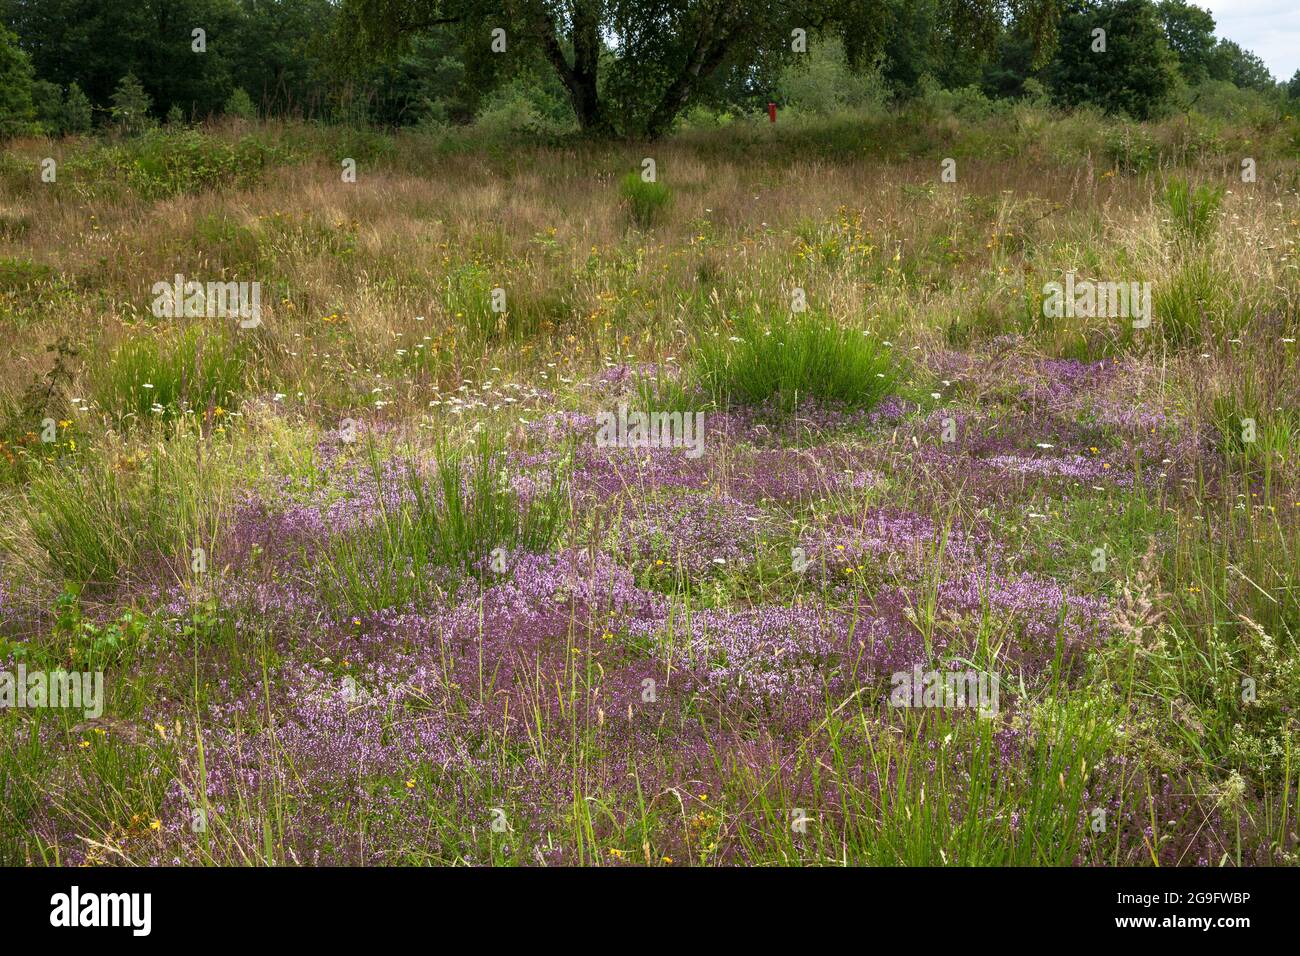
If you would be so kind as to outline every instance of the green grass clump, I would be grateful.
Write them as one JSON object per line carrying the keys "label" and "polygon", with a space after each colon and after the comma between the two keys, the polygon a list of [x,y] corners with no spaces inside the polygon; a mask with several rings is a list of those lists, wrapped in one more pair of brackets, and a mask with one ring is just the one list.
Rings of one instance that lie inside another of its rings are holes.
{"label": "green grass clump", "polygon": [[[29,542],[45,553],[56,576],[75,582],[109,582],[138,555],[139,538],[132,532],[142,523],[137,501],[128,493],[121,475],[93,459],[86,467],[66,469],[47,465],[31,477],[24,500]],[[6,540],[8,548],[17,552],[16,541]]]}
{"label": "green grass clump", "polygon": [[247,382],[248,346],[223,329],[205,329],[195,326],[186,331],[155,336],[135,336],[119,346],[93,383],[93,393],[101,409],[119,421],[171,420],[183,412],[210,408],[235,409]]}
{"label": "green grass clump", "polygon": [[[373,445],[370,450],[370,477],[375,483],[378,505],[376,518],[359,532],[337,536],[325,555],[322,588],[326,600],[345,610],[373,611],[416,603],[435,582],[502,571],[491,567],[495,551],[545,551],[566,528],[569,511],[567,469],[559,468],[549,486],[525,498],[512,487],[502,446],[483,436],[470,448],[439,447],[431,472],[422,472],[412,460],[404,463],[405,474],[386,465]],[[388,487],[394,481],[400,482],[401,500],[393,505]]]}
{"label": "green grass clump", "polygon": [[695,369],[704,388],[718,400],[750,405],[774,403],[783,411],[792,411],[804,398],[859,409],[871,409],[892,390],[897,380],[896,359],[873,338],[812,313],[784,315],[765,323],[754,313],[744,313],[732,320],[729,328],[701,340]]}
{"label": "green grass clump", "polygon": [[49,316],[72,306],[79,294],[63,276],[49,265],[18,257],[0,257],[0,323],[8,324],[16,330],[42,322]]}
{"label": "green grass clump", "polygon": [[1166,343],[1174,350],[1195,347],[1220,323],[1225,306],[1215,270],[1205,259],[1196,258],[1184,264],[1179,270],[1157,285],[1153,297],[1153,318],[1159,325],[1160,334]]}
{"label": "green grass clump", "polygon": [[677,412],[684,413],[698,410],[709,404],[709,397],[697,384],[679,375],[664,372],[663,366],[657,366],[653,374],[639,374],[635,380],[635,390],[639,400],[637,408],[647,413]]}
{"label": "green grass clump", "polygon": [[1205,184],[1194,187],[1185,179],[1173,178],[1167,182],[1161,198],[1169,212],[1175,227],[1181,236],[1193,242],[1201,242],[1212,234],[1218,219],[1225,192],[1224,187]]}
{"label": "green grass clump", "polygon": [[225,213],[208,213],[195,220],[191,245],[204,254],[211,256],[212,260],[221,267],[236,272],[244,270],[251,271],[263,268],[266,260],[259,233]]}
{"label": "green grass clump", "polygon": [[19,291],[28,291],[35,287],[48,284],[55,280],[54,270],[47,265],[35,262],[29,259],[13,257],[0,257],[0,292]]}
{"label": "green grass clump", "polygon": [[73,467],[54,462],[41,463],[33,471],[17,504],[15,528],[0,538],[0,553],[29,565],[35,577],[44,572],[52,582],[67,582],[79,589],[86,585],[108,585],[144,564],[147,573],[156,573],[158,560],[180,575],[188,572],[193,547],[202,547],[211,556],[220,521],[223,497],[221,477],[198,455],[193,434],[176,435],[169,448],[156,447],[146,467],[136,470],[120,467],[106,454],[93,454]]}
{"label": "green grass clump", "polygon": [[497,313],[492,310],[492,290],[499,285],[492,280],[485,268],[477,263],[466,263],[449,272],[446,277],[442,300],[453,325],[468,346],[476,348],[495,339],[504,331],[507,322],[506,313]]}
{"label": "green grass clump", "polygon": [[636,173],[629,173],[621,180],[620,189],[632,220],[639,228],[646,229],[652,227],[661,216],[672,200],[672,190],[666,185],[656,181],[646,182]]}

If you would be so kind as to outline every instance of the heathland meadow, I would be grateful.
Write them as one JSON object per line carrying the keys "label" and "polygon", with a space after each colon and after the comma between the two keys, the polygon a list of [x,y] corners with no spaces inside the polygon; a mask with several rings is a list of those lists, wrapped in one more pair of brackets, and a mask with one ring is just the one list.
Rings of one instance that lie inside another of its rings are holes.
{"label": "heathland meadow", "polygon": [[[234,119],[120,137],[14,138],[0,157],[0,681],[0,859],[2,864],[1257,864],[1295,861],[1300,655],[1299,124],[1293,119],[1221,121],[1194,114],[1142,123],[1021,103],[971,118],[945,109],[735,122],[647,143]],[[101,687],[95,714],[65,691]]]}

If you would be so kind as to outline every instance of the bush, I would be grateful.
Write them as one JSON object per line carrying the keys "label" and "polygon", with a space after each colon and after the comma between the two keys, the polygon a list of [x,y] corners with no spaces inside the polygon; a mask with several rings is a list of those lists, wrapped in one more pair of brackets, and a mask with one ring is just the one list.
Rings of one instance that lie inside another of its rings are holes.
{"label": "bush", "polygon": [[62,132],[70,134],[83,134],[90,131],[92,124],[92,105],[89,99],[77,83],[73,82],[69,87],[63,105]]}
{"label": "bush", "polygon": [[1125,172],[1140,173],[1153,169],[1159,161],[1160,151],[1148,127],[1138,123],[1121,121],[1106,123],[1105,152],[1107,159]]}
{"label": "bush", "polygon": [[485,98],[476,115],[475,125],[484,131],[494,135],[517,134],[548,136],[556,135],[576,128],[571,109],[553,96],[531,77],[521,77],[503,86]]}
{"label": "bush", "polygon": [[772,402],[784,411],[792,411],[805,398],[850,408],[871,409],[896,385],[896,357],[861,332],[841,327],[813,313],[782,316],[766,324],[751,312],[735,318],[729,328],[701,341],[695,368],[701,385],[721,404],[731,401],[754,406]]}
{"label": "bush", "polygon": [[[256,135],[245,136],[234,143],[193,129],[154,129],[128,142],[99,154],[91,153],[86,156],[85,166],[101,162],[124,178],[129,186],[148,198],[153,199],[223,186],[240,187],[254,183],[267,166],[279,162],[291,162],[297,157],[287,149],[268,144]],[[70,165],[75,169],[79,160]]]}
{"label": "bush", "polygon": [[54,271],[50,266],[27,259],[11,257],[0,257],[0,293],[17,291],[28,292],[36,287],[50,283],[56,279]]}
{"label": "bush", "polygon": [[257,113],[254,105],[248,93],[241,87],[236,87],[226,102],[224,108],[224,114],[228,116],[251,121],[257,119]]}
{"label": "bush", "polygon": [[1243,89],[1228,81],[1211,79],[1202,82],[1188,91],[1185,111],[1194,107],[1197,112],[1220,119],[1237,121],[1249,126],[1261,127],[1276,122],[1279,116],[1278,104],[1271,96],[1252,89]]}
{"label": "bush", "polygon": [[729,112],[717,110],[702,104],[696,104],[691,107],[679,117],[679,127],[684,130],[705,129],[718,129],[729,125],[735,120],[735,116]]}
{"label": "bush", "polygon": [[153,126],[153,121],[149,114],[152,107],[152,101],[136,76],[132,72],[123,77],[111,98],[112,105],[110,111],[114,123],[119,130],[127,134],[139,134]]}
{"label": "bush", "polygon": [[641,229],[650,228],[661,215],[671,201],[672,196],[671,189],[665,184],[644,181],[638,173],[629,173],[621,180],[620,190],[632,220]]}
{"label": "bush", "polygon": [[1011,107],[1011,101],[992,100],[976,85],[951,90],[941,88],[931,76],[922,77],[919,107],[923,114],[932,117],[954,116],[963,120],[981,121],[1008,113]]}
{"label": "bush", "polygon": [[864,73],[854,73],[848,65],[842,42],[838,37],[811,44],[807,55],[782,69],[777,82],[777,91],[782,103],[802,113],[830,116],[847,108],[882,112],[889,97],[878,68]]}

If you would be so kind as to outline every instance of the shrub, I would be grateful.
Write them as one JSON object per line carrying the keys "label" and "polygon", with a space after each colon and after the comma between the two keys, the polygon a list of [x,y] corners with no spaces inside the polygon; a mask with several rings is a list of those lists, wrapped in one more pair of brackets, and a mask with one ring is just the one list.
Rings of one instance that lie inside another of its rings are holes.
{"label": "shrub", "polygon": [[560,134],[574,127],[571,109],[545,89],[541,83],[531,76],[522,76],[499,88],[484,99],[475,117],[475,127],[494,135],[519,134],[548,136]]}
{"label": "shrub", "polygon": [[731,112],[717,110],[702,104],[696,104],[684,112],[679,119],[679,127],[684,130],[706,130],[717,129],[730,125],[736,119]]}
{"label": "shrub", "polygon": [[644,181],[638,173],[629,173],[621,180],[620,190],[632,220],[641,229],[650,228],[661,215],[671,201],[672,197],[671,189],[664,183]]}
{"label": "shrub", "polygon": [[1011,106],[1010,101],[992,100],[978,87],[973,85],[955,89],[942,89],[932,77],[922,77],[920,100],[918,106],[922,114],[932,117],[954,116],[968,121],[984,121],[1008,112]]}
{"label": "shrub", "polygon": [[257,116],[255,107],[248,93],[241,87],[236,87],[226,102],[224,108],[225,115],[246,120],[254,120]]}
{"label": "shrub", "polygon": [[153,126],[153,121],[149,114],[153,102],[136,76],[129,72],[123,77],[110,99],[112,104],[110,111],[114,124],[123,132],[129,134],[138,134]]}
{"label": "shrub", "polygon": [[878,68],[865,73],[854,73],[848,65],[840,38],[832,38],[811,44],[806,56],[802,56],[782,70],[777,81],[778,96],[785,105],[802,113],[821,115],[830,115],[846,109],[862,109],[878,112],[884,109],[888,95]]}
{"label": "shrub", "polygon": [[92,105],[89,99],[77,83],[73,82],[69,87],[63,105],[63,115],[62,128],[63,132],[71,134],[83,134],[90,131],[92,124]]}
{"label": "shrub", "polygon": [[246,186],[256,181],[266,167],[274,163],[292,161],[295,156],[287,149],[269,144],[256,135],[246,136],[233,143],[192,129],[154,129],[124,144],[107,150],[101,158],[91,154],[86,163],[101,161],[124,177],[131,187],[147,198],[154,199],[223,186],[235,187]]}
{"label": "shrub", "polygon": [[56,277],[54,271],[50,266],[27,259],[11,257],[0,257],[0,293],[14,291],[29,291],[35,287],[51,283]]}
{"label": "shrub", "polygon": [[1105,139],[1105,153],[1108,159],[1123,171],[1133,173],[1145,172],[1155,167],[1159,160],[1159,149],[1147,127],[1137,123],[1123,121],[1107,123]]}

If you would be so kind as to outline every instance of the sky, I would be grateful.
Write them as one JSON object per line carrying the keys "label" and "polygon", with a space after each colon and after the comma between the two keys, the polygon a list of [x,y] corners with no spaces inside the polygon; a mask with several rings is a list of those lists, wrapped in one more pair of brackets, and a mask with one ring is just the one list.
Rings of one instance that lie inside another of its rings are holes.
{"label": "sky", "polygon": [[1210,11],[1216,20],[1216,36],[1234,41],[1240,46],[1254,53],[1264,61],[1277,80],[1288,81],[1300,67],[1300,0],[1191,0],[1194,4]]}

